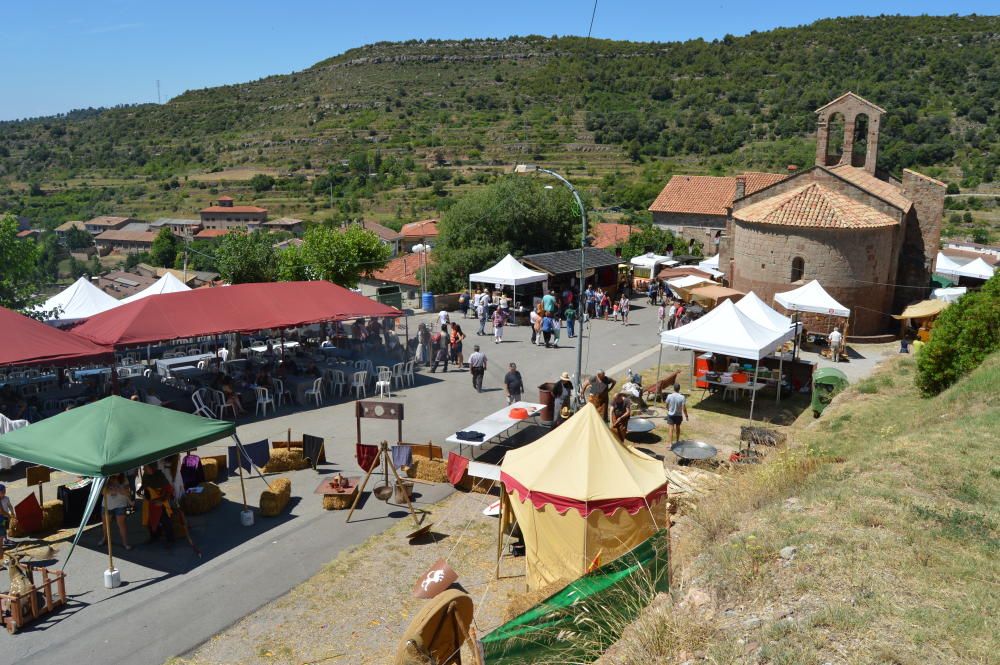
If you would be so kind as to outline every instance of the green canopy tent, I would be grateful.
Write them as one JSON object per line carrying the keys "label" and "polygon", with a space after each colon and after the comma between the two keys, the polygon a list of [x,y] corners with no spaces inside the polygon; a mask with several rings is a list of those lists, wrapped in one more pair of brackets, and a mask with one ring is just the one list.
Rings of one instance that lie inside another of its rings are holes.
{"label": "green canopy tent", "polygon": [[[64,569],[98,500],[106,478],[227,436],[233,436],[241,455],[245,455],[233,422],[209,419],[118,397],[111,396],[0,436],[0,454],[94,479],[84,516],[70,551],[63,564]],[[110,563],[111,559],[111,538],[107,537]],[[240,474],[242,485],[242,464]]]}
{"label": "green canopy tent", "polygon": [[830,367],[825,367],[814,371],[811,404],[814,417],[819,417],[835,396],[841,392],[849,385],[849,381],[845,373],[838,369]]}

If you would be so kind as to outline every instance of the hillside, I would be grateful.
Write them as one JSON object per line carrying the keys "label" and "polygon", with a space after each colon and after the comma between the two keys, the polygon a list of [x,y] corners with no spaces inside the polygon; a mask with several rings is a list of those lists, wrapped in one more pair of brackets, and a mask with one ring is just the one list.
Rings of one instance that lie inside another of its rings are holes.
{"label": "hillside", "polygon": [[1000,496],[994,446],[1000,422],[1000,356],[994,355],[951,388],[933,399],[919,398],[913,384],[914,362],[909,357],[896,359],[837,398],[821,419],[797,435],[797,445],[749,471],[726,488],[705,499],[680,524],[685,533],[675,551],[674,604],[666,598],[649,610],[600,662],[617,665],[664,662],[791,663],[996,663],[997,598]]}
{"label": "hillside", "polygon": [[[406,220],[445,207],[450,194],[491,177],[490,171],[529,159],[571,171],[602,205],[642,210],[673,170],[727,172],[742,168],[775,169],[811,163],[814,109],[850,88],[888,109],[879,164],[893,173],[911,165],[971,189],[993,181],[1000,156],[1000,117],[994,106],[1000,90],[1000,17],[850,17],[709,42],[641,43],[565,38],[517,37],[501,40],[436,41],[374,44],[346,52],[300,72],[182,94],[165,104],[78,111],[61,116],[0,124],[0,207],[53,223],[114,209],[136,213],[190,213],[210,198],[207,182],[244,181],[259,171],[278,177],[273,191],[237,191],[284,214],[373,216]],[[348,187],[314,179],[344,162],[355,176]]]}

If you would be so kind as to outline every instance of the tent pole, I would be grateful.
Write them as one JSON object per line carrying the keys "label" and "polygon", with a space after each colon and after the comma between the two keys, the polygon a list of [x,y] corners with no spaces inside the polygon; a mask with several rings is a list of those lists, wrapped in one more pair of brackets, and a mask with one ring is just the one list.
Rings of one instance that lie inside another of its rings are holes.
{"label": "tent pole", "polygon": [[779,348],[779,373],[777,389],[777,394],[776,403],[780,403],[781,394],[780,394],[782,382],[783,371],[783,349]]}
{"label": "tent pole", "polygon": [[245,513],[248,510],[244,479],[242,471],[242,446],[237,438],[233,437],[237,444],[238,468],[242,495],[243,509]]}
{"label": "tent pole", "polygon": [[114,570],[114,563],[113,559],[110,526],[110,515],[107,506],[107,501],[104,501],[102,506],[104,515],[104,523],[103,527],[105,540],[106,540],[109,564],[108,568],[109,572]]}
{"label": "tent pole", "polygon": [[658,354],[657,367],[656,378],[654,386],[654,391],[653,402],[655,403],[658,390],[661,370],[662,352],[663,345],[661,340],[659,344],[659,350]]}
{"label": "tent pole", "polygon": [[757,385],[759,370],[760,360],[758,357],[755,370],[754,379],[754,388],[752,392],[751,403],[750,415],[749,419],[752,424],[755,403],[755,399],[757,392]]}

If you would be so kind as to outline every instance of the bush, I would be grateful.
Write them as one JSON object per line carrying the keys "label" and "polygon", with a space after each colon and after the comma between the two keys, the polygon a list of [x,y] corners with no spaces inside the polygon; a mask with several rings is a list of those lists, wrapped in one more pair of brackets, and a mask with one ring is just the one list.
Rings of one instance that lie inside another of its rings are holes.
{"label": "bush", "polygon": [[941,313],[937,320],[931,338],[918,355],[916,382],[919,389],[926,396],[938,394],[979,365],[986,356],[1000,348],[1000,275],[995,275],[977,292],[968,293]]}

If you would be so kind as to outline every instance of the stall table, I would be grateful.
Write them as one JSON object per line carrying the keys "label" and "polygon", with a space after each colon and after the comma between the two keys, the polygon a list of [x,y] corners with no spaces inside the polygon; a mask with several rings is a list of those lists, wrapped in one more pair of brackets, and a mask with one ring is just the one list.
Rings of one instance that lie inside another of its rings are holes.
{"label": "stall table", "polygon": [[[532,421],[545,408],[542,404],[520,401],[503,408],[486,417],[467,426],[460,431],[473,431],[480,432],[484,435],[482,439],[477,441],[472,441],[459,438],[454,434],[446,438],[446,442],[459,445],[459,454],[463,453],[464,447],[479,448],[489,443],[499,442],[502,437],[526,421]],[[509,416],[510,411],[516,408],[524,408],[528,413],[528,419],[516,419]]]}

